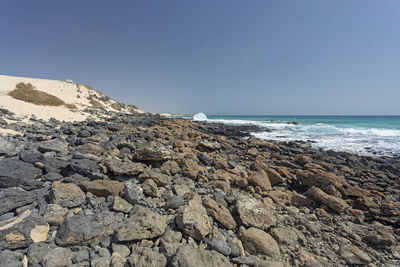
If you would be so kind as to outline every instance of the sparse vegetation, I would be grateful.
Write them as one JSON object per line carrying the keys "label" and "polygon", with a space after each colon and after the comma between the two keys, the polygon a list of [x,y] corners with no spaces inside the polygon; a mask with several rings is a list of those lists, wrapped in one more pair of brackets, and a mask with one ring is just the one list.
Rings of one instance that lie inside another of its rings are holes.
{"label": "sparse vegetation", "polygon": [[86,88],[90,90],[95,92],[101,96],[103,95],[103,93],[97,90],[96,90],[89,85],[84,85]]}
{"label": "sparse vegetation", "polygon": [[112,108],[118,111],[121,111],[122,108],[120,103],[116,102],[114,103],[112,103],[111,106]]}
{"label": "sparse vegetation", "polygon": [[138,107],[132,104],[128,104],[127,106],[128,110],[132,112],[132,111],[136,111],[138,108]]}
{"label": "sparse vegetation", "polygon": [[100,102],[94,99],[90,99],[89,103],[94,107],[102,108],[103,106]]}
{"label": "sparse vegetation", "polygon": [[65,104],[66,107],[72,110],[76,110],[79,108],[74,104]]}
{"label": "sparse vegetation", "polygon": [[36,90],[34,86],[32,84],[28,83],[22,83],[22,82],[17,84],[15,89],[9,92],[8,95],[16,99],[26,102],[32,103],[37,105],[50,106],[59,106],[67,104],[62,100],[59,98],[55,96],[42,91]]}

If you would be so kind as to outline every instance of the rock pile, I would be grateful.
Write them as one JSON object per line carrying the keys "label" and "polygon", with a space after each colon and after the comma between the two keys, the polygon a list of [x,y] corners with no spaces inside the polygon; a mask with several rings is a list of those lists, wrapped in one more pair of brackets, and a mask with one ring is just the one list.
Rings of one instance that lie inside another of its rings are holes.
{"label": "rock pile", "polygon": [[[400,159],[369,157],[318,150],[296,143],[274,143],[250,137],[248,133],[257,129],[164,118],[156,115],[145,114],[129,115],[116,113],[101,120],[70,123],[31,119],[30,123],[16,122],[1,124],[3,128],[16,129],[24,134],[0,138],[0,266],[110,266],[114,267],[133,266],[333,266],[400,266]],[[12,115],[1,109],[3,118],[9,119]]]}

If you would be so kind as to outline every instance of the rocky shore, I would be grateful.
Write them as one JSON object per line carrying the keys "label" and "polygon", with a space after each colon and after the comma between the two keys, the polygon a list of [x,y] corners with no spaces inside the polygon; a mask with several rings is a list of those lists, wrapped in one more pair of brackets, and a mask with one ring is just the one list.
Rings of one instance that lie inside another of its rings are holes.
{"label": "rocky shore", "polygon": [[249,132],[258,129],[205,123],[146,114],[131,115],[112,112],[100,119],[75,122],[45,121],[32,118],[27,123],[20,120],[3,108],[0,112],[0,127],[22,133],[0,138],[0,266],[110,266],[114,267],[137,266],[204,266],[395,266],[400,266],[400,158],[367,157],[314,149],[300,143],[274,143],[250,137]]}

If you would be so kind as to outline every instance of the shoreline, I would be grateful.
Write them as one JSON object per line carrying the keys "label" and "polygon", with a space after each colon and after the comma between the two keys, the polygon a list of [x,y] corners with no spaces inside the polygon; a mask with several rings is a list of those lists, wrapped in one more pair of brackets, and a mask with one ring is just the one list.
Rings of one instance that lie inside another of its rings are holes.
{"label": "shoreline", "polygon": [[[83,266],[102,264],[153,266],[184,266],[199,261],[206,266],[227,266],[245,264],[252,266],[317,266],[340,266],[391,263],[400,263],[400,220],[400,158],[361,156],[344,152],[325,151],[296,142],[272,142],[250,136],[255,126],[235,126],[194,121],[149,114],[126,114],[114,112],[100,120],[89,120],[78,122],[47,121],[31,119],[32,126],[15,120],[4,126],[22,132],[21,136],[0,136],[0,249],[0,260],[5,259],[18,263],[25,261],[32,265],[41,264],[46,266],[76,264]],[[11,116],[3,113],[3,119]]]}

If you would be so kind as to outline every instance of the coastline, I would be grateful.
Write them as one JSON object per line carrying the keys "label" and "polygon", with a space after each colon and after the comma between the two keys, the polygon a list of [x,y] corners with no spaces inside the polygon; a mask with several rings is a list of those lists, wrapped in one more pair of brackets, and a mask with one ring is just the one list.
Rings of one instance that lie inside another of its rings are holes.
{"label": "coastline", "polygon": [[[0,128],[16,130],[22,135],[0,137],[0,173],[1,199],[0,244],[2,256],[21,261],[25,259],[31,264],[76,264],[87,266],[105,262],[147,266],[180,266],[203,260],[210,266],[230,266],[234,264],[286,266],[345,266],[355,264],[399,263],[400,216],[400,158],[363,156],[342,152],[324,151],[297,142],[281,143],[268,141],[249,136],[249,132],[256,131],[255,126],[236,126],[198,122],[149,114],[128,114],[108,112],[109,116],[99,120],[92,119],[80,122],[45,121],[32,119],[27,123],[10,120]],[[13,115],[2,113],[2,119]]]}

